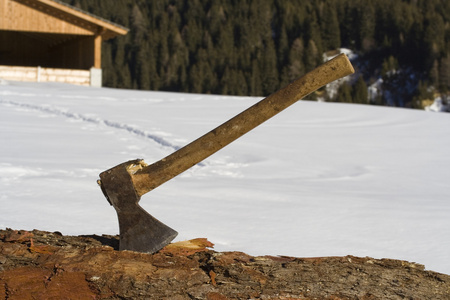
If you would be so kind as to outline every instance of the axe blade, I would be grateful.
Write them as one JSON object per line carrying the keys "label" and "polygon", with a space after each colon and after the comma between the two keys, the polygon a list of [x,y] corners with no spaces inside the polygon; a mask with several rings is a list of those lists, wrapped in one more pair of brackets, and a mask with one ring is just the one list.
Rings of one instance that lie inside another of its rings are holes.
{"label": "axe blade", "polygon": [[120,235],[120,243],[119,250],[127,250],[151,253],[156,252],[166,246],[176,237],[178,233],[155,218],[147,212],[138,204],[140,197],[136,192],[133,186],[129,167],[139,164],[140,160],[133,160],[118,165],[100,174],[100,179],[99,183],[105,196],[109,202],[115,209],[118,216]]}
{"label": "axe blade", "polygon": [[149,253],[154,253],[165,247],[167,245],[177,236],[177,232],[155,218],[146,211],[138,204],[133,212],[125,212],[121,214],[118,213],[120,232],[120,243],[119,250],[128,250]]}

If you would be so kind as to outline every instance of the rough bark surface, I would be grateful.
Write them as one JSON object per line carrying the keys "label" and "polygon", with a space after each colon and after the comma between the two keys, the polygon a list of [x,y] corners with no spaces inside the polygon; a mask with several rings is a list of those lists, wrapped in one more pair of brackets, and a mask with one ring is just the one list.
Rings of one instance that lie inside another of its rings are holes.
{"label": "rough bark surface", "polygon": [[113,236],[64,236],[59,233],[35,231],[0,230],[0,299],[206,299],[211,300],[234,299],[422,299],[450,299],[450,276],[425,270],[423,265],[398,260],[365,258],[350,256],[338,257],[305,258],[264,256],[255,257],[239,252],[216,252],[206,248],[212,245],[204,239],[193,240],[194,247],[184,244],[166,248],[155,254],[146,254],[128,251],[117,251],[118,238]]}

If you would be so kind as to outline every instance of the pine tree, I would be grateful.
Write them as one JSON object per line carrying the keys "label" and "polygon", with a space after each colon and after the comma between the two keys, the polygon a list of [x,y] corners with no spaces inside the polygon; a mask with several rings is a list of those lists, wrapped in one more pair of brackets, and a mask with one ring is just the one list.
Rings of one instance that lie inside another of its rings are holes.
{"label": "pine tree", "polygon": [[346,103],[351,103],[352,101],[352,90],[350,85],[346,82],[339,87],[336,98],[335,97],[335,102]]}
{"label": "pine tree", "polygon": [[318,62],[321,56],[317,47],[315,43],[311,38],[308,42],[305,52],[304,59],[305,70],[308,72],[315,68],[318,64]]}
{"label": "pine tree", "polygon": [[440,61],[439,68],[439,88],[442,92],[446,93],[450,88],[450,51],[448,51],[445,57],[442,57]]}
{"label": "pine tree", "polygon": [[102,51],[102,71],[103,81],[102,85],[104,86],[115,87],[117,83],[116,80],[116,74],[113,69],[111,43],[104,43]]}
{"label": "pine tree", "polygon": [[425,45],[422,45],[427,51],[425,59],[427,70],[431,69],[435,60],[438,59],[444,50],[445,46],[445,24],[440,14],[433,11],[427,12],[424,22],[424,34],[423,41]]}
{"label": "pine tree", "polygon": [[356,46],[364,51],[368,51],[373,49],[375,40],[374,41],[374,37],[376,22],[376,12],[372,1],[364,1],[364,4],[357,9],[358,13],[357,20],[356,19],[357,24],[356,25],[359,31],[356,41]]}
{"label": "pine tree", "polygon": [[185,84],[185,79],[181,80],[180,76],[186,72],[186,66],[188,62],[189,53],[181,37],[181,35],[176,26],[175,22],[171,22],[170,31],[168,38],[169,52],[169,60],[166,69],[166,85],[168,90],[180,91]]}
{"label": "pine tree", "polygon": [[367,86],[362,76],[359,76],[358,80],[356,81],[355,85],[352,90],[352,103],[368,104],[368,91]]}
{"label": "pine tree", "polygon": [[281,30],[280,36],[278,40],[277,47],[277,53],[278,65],[283,66],[289,63],[289,51],[290,53],[289,47],[289,43],[287,34],[286,29],[284,26]]}
{"label": "pine tree", "polygon": [[224,95],[228,95],[232,94],[232,89],[231,91],[232,85],[232,76],[228,66],[226,66],[221,78],[220,79],[220,94]]}
{"label": "pine tree", "polygon": [[237,70],[237,76],[235,77],[235,81],[234,85],[236,88],[235,93],[233,94],[237,95],[242,96],[248,95],[248,86],[246,81],[246,77],[242,71],[243,70],[239,70],[238,72]]}
{"label": "pine tree", "polygon": [[325,51],[339,48],[341,45],[340,35],[340,31],[336,8],[333,1],[327,1],[324,6],[324,9],[321,20],[321,36],[323,43],[324,49]]}
{"label": "pine tree", "polygon": [[429,71],[429,76],[430,82],[432,85],[437,86],[439,83],[439,64],[437,59],[435,59],[432,64],[432,66]]}
{"label": "pine tree", "polygon": [[[150,68],[154,66],[154,64],[152,65],[148,63],[148,58],[152,59],[147,43],[142,43],[141,47],[138,49],[137,56],[136,54],[138,63],[136,64],[137,68],[136,77],[137,75],[137,82],[139,89],[149,90],[151,87]],[[142,63],[145,61],[147,63]]]}
{"label": "pine tree", "polygon": [[224,25],[219,34],[218,45],[217,50],[218,48],[218,66],[220,70],[224,70],[226,66],[234,68],[236,64],[236,50],[234,46],[234,38],[233,27],[229,19]]}
{"label": "pine tree", "polygon": [[397,59],[391,55],[386,59],[383,60],[381,74],[384,77],[388,77],[390,71],[394,71],[398,69],[399,67]]}
{"label": "pine tree", "polygon": [[291,82],[305,73],[306,73],[305,66],[303,62],[304,49],[303,40],[299,38],[295,39],[291,47],[289,54],[288,78],[289,82]]}
{"label": "pine tree", "polygon": [[264,95],[268,95],[276,91],[279,87],[279,77],[277,65],[277,59],[274,44],[271,38],[265,41],[266,44],[264,52],[262,58],[262,87]]}
{"label": "pine tree", "polygon": [[425,100],[429,100],[433,99],[433,94],[428,88],[429,84],[427,82],[419,81],[415,94],[412,101],[412,106],[416,108],[423,109],[422,101]]}
{"label": "pine tree", "polygon": [[146,35],[148,28],[147,20],[144,17],[138,5],[134,4],[131,14],[131,23],[132,31],[129,33],[134,36],[133,41],[134,44],[139,44],[143,42],[146,37]]}
{"label": "pine tree", "polygon": [[118,88],[130,88],[132,81],[132,79],[127,58],[127,55],[125,51],[125,46],[127,43],[127,37],[119,37],[115,39],[115,43],[116,47],[113,59],[114,61],[115,71],[117,75],[116,83]]}
{"label": "pine tree", "polygon": [[[316,53],[314,53],[315,61],[310,63],[315,67],[321,59],[317,59],[319,53],[323,53],[322,36],[321,38],[320,28],[315,8],[310,8],[310,12],[305,20],[304,28],[305,27],[304,39],[307,43],[307,47],[309,47],[311,42],[314,46],[312,50]],[[305,62],[305,66],[309,63]]]}
{"label": "pine tree", "polygon": [[261,78],[261,74],[258,60],[254,59],[252,61],[251,79],[250,84],[250,95],[257,96],[264,96],[263,92]]}

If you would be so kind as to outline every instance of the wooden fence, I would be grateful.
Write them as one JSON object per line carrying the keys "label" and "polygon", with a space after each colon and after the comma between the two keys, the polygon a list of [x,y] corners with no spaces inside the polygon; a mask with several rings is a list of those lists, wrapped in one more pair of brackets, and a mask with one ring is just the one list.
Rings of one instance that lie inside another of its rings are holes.
{"label": "wooden fence", "polygon": [[47,82],[58,82],[89,86],[94,86],[101,87],[101,69],[93,68],[89,70],[65,69],[53,68],[33,67],[11,66],[0,66],[0,78],[5,80],[18,81]]}

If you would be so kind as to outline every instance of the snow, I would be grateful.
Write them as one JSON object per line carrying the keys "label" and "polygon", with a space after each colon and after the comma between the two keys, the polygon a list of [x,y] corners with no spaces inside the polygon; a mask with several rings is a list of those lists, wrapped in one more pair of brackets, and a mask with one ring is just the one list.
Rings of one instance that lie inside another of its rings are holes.
{"label": "snow", "polygon": [[450,109],[448,105],[444,104],[441,97],[436,97],[431,105],[425,107],[426,112],[427,111],[438,112],[445,112],[450,111]]}
{"label": "snow", "polygon": [[[362,105],[300,101],[198,165],[143,196],[140,204],[154,216],[179,232],[178,240],[206,237],[215,244],[216,251],[241,251],[254,255],[283,255],[305,257],[352,255],[406,260],[423,264],[430,270],[450,274],[450,154],[450,120],[447,114],[432,114],[424,111]],[[84,87],[52,83],[22,83],[1,81],[0,91],[0,228],[57,231],[70,235],[93,234],[118,234],[118,223],[115,209],[108,204],[96,183],[99,173],[127,160],[142,158],[149,164],[160,159],[205,133],[257,102],[260,98],[140,91]]]}
{"label": "snow", "polygon": [[324,56],[324,61],[326,61],[330,60],[338,55],[343,53],[347,55],[347,56],[351,61],[358,58],[358,56],[353,50],[346,48],[338,48],[337,51],[338,49],[337,53],[334,54],[329,56],[325,53]]}
{"label": "snow", "polygon": [[382,86],[383,82],[383,80],[382,78],[378,78],[377,80],[368,87],[368,97],[369,103],[374,103],[378,102],[376,101],[377,97],[382,96],[383,92]]}

